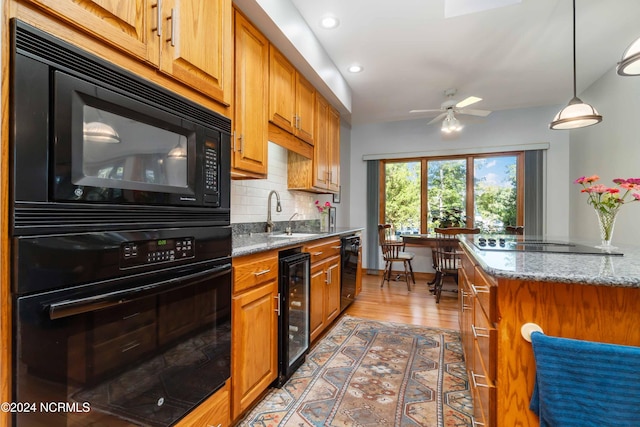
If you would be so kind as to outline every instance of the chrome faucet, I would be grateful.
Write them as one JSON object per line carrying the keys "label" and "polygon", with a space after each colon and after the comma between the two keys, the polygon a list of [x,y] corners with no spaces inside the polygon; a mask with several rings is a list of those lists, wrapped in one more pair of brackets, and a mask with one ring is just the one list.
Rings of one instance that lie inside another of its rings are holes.
{"label": "chrome faucet", "polygon": [[296,212],[290,217],[288,221],[288,225],[285,229],[285,234],[290,235],[292,234],[291,222],[294,217],[298,215],[298,213]]}
{"label": "chrome faucet", "polygon": [[276,196],[276,212],[281,212],[282,210],[280,200],[280,196],[276,190],[272,190],[268,196],[268,212],[267,217],[266,232],[272,232],[274,224],[272,220],[271,213],[271,208],[272,202],[271,202],[273,194],[277,195]]}

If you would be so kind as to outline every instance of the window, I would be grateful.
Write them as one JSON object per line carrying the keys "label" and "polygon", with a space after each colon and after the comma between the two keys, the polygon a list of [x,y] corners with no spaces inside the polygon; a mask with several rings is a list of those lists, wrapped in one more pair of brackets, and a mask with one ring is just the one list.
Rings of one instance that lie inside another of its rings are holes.
{"label": "window", "polygon": [[411,162],[401,162],[385,163],[384,177],[385,181],[384,186],[385,190],[384,199],[385,206],[384,215],[384,223],[392,224],[397,234],[418,234],[421,228],[420,213],[420,206],[421,196],[420,192],[421,182],[420,178],[421,174],[421,164],[418,160]]}
{"label": "window", "polygon": [[427,167],[428,173],[427,177],[428,211],[428,229],[432,230],[436,227],[464,227],[466,223],[466,191],[467,171],[465,159],[452,159],[448,160],[427,160]]}
{"label": "window", "polygon": [[483,233],[502,233],[506,225],[523,225],[523,205],[522,200],[523,166],[524,154],[519,152],[487,155],[470,155],[440,158],[407,159],[381,162],[381,195],[380,202],[381,222],[392,224],[398,234],[430,233],[437,227],[479,227]]}

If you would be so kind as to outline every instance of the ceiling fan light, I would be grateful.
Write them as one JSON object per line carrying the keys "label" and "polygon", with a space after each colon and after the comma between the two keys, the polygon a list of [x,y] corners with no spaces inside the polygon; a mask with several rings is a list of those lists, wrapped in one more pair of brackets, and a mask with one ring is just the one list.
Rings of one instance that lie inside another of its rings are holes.
{"label": "ceiling fan light", "polygon": [[549,124],[550,129],[561,130],[573,129],[590,126],[598,123],[602,121],[602,117],[593,106],[584,102],[575,96],[564,109],[562,109],[554,118],[550,125]]}
{"label": "ceiling fan light", "polygon": [[640,75],[640,37],[632,43],[624,52],[621,60],[617,66],[617,73],[622,76],[635,76]]}

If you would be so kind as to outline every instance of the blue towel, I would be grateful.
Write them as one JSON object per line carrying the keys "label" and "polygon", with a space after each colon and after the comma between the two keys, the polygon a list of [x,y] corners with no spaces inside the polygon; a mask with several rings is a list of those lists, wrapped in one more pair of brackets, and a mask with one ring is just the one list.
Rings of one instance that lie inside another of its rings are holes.
{"label": "blue towel", "polygon": [[536,381],[529,408],[540,417],[540,427],[564,427],[568,426],[583,427],[635,427],[640,426],[640,347],[636,347],[599,343],[547,336],[539,332],[533,332],[531,338],[536,365]]}

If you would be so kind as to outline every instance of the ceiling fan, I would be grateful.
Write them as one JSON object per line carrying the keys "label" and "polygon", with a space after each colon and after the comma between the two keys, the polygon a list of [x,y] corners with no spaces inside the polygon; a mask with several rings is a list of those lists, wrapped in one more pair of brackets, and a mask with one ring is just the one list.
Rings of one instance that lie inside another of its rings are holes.
{"label": "ceiling fan", "polygon": [[444,119],[442,130],[446,132],[456,131],[461,129],[461,125],[455,115],[468,115],[484,117],[488,116],[492,112],[488,110],[472,109],[465,108],[482,100],[482,98],[470,96],[459,102],[453,98],[457,92],[456,88],[451,88],[444,91],[447,100],[441,104],[440,109],[433,109],[411,110],[410,113],[429,113],[440,112],[440,114],[431,120],[428,124],[434,123]]}

